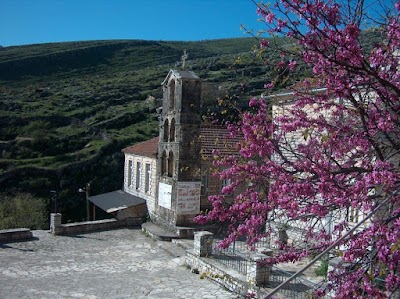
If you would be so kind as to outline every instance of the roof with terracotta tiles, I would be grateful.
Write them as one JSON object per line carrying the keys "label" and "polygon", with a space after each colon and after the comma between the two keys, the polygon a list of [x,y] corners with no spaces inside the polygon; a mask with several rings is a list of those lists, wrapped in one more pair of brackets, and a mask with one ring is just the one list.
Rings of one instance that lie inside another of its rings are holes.
{"label": "roof with terracotta tiles", "polygon": [[239,150],[239,144],[242,139],[240,136],[235,137],[231,137],[228,130],[223,127],[208,126],[210,127],[203,126],[205,127],[201,127],[201,133],[200,137],[201,143],[201,153],[203,157],[208,157],[213,156],[213,150],[219,150],[220,155],[224,156],[233,155],[237,155]]}
{"label": "roof with terracotta tiles", "polygon": [[[223,127],[209,126],[201,127],[200,139],[201,141],[201,153],[202,157],[209,157],[213,156],[213,150],[219,150],[220,155],[224,156],[231,155],[236,155],[239,150],[239,143],[243,139],[239,137],[231,137],[228,130]],[[155,137],[155,138],[142,142],[136,144],[125,148],[121,151],[127,154],[132,154],[154,158],[156,158],[157,154],[159,137]]]}
{"label": "roof with terracotta tiles", "polygon": [[156,158],[157,156],[158,145],[159,137],[156,137],[149,140],[135,144],[126,148],[122,149],[122,152],[126,154],[133,154],[152,158]]}

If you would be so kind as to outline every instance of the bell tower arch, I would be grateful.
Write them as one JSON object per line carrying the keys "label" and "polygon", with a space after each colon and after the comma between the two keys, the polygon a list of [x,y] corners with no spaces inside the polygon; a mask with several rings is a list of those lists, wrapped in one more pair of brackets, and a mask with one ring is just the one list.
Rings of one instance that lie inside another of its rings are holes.
{"label": "bell tower arch", "polygon": [[191,71],[179,70],[170,70],[162,84],[163,92],[163,104],[160,119],[158,154],[158,169],[159,185],[157,221],[169,226],[186,225],[193,223],[193,218],[200,210],[201,169],[200,160],[200,132],[201,118],[200,113],[201,91],[201,79]]}

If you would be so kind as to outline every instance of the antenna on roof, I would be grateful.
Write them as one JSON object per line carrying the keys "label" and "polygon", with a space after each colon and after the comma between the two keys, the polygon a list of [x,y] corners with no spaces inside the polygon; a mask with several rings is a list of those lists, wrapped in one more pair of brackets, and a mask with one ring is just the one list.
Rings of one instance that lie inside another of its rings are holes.
{"label": "antenna on roof", "polygon": [[186,58],[187,60],[189,56],[186,49],[185,48],[182,57],[181,55],[182,67],[181,65],[182,70],[185,70],[186,66]]}

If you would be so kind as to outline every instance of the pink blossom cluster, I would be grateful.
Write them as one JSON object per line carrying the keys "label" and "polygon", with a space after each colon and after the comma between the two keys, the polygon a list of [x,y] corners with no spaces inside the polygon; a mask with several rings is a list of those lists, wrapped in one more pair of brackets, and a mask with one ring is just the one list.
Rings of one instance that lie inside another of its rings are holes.
{"label": "pink blossom cluster", "polygon": [[[237,156],[224,157],[217,155],[214,164],[221,171],[217,174],[221,180],[230,179],[231,184],[223,189],[221,194],[209,197],[214,208],[207,214],[196,217],[199,222],[215,221],[230,223],[229,236],[219,245],[226,247],[238,237],[245,236],[250,247],[262,237],[274,234],[274,228],[267,224],[272,222],[305,223],[303,245],[279,243],[282,250],[269,262],[273,263],[296,261],[315,252],[319,252],[343,236],[356,221],[349,211],[357,211],[358,215],[367,215],[386,198],[391,199],[380,209],[358,231],[342,241],[337,249],[346,264],[330,272],[327,290],[315,292],[317,297],[333,290],[336,298],[389,298],[400,286],[400,194],[396,193],[400,185],[400,46],[399,1],[384,21],[380,20],[377,28],[384,38],[368,52],[361,43],[363,16],[372,19],[361,12],[363,1],[349,1],[353,5],[342,6],[333,1],[311,0],[281,0],[271,5],[259,5],[257,13],[262,16],[269,33],[289,37],[301,49],[293,53],[282,47],[282,63],[292,71],[301,62],[312,66],[314,80],[305,79],[300,89],[295,89],[290,99],[283,103],[275,100],[280,97],[252,98],[249,103],[249,110],[241,114],[241,120],[229,127],[232,134],[241,134],[243,139]],[[262,47],[273,46],[266,40],[262,40]],[[335,223],[327,229],[326,219]],[[268,83],[265,88],[272,88],[274,83]]]}

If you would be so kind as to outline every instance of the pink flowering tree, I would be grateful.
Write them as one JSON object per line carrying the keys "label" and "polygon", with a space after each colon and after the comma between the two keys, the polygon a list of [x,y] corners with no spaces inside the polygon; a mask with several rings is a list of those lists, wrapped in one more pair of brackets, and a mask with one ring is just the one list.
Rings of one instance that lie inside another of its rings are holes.
{"label": "pink flowering tree", "polygon": [[[301,65],[312,67],[312,77],[304,80],[283,96],[273,95],[250,99],[248,111],[242,113],[239,122],[229,125],[230,134],[243,136],[238,156],[220,157],[216,151],[214,165],[221,169],[218,175],[221,180],[228,179],[231,183],[222,189],[222,194],[209,197],[214,209],[207,214],[196,217],[199,222],[215,221],[230,223],[227,238],[219,245],[227,246],[239,237],[245,237],[250,246],[261,238],[276,235],[277,223],[290,227],[301,227],[303,232],[301,240],[277,240],[278,253],[269,261],[273,263],[295,261],[322,251],[340,238],[354,225],[379,207],[368,221],[355,232],[344,239],[335,249],[334,253],[341,257],[347,266],[330,272],[327,288],[316,292],[317,296],[332,290],[337,298],[388,298],[400,287],[400,194],[399,190],[400,180],[399,166],[400,156],[400,49],[399,1],[394,7],[368,7],[365,0],[342,2],[311,0],[283,0],[267,5],[259,4],[257,12],[266,27],[264,32],[272,36],[287,37],[286,43],[278,46],[270,39],[261,40],[260,48],[272,47],[279,52],[281,59],[276,67],[291,72]],[[366,29],[381,37],[378,43],[366,48],[360,40]],[[266,83],[266,93],[276,87],[276,79]]]}

